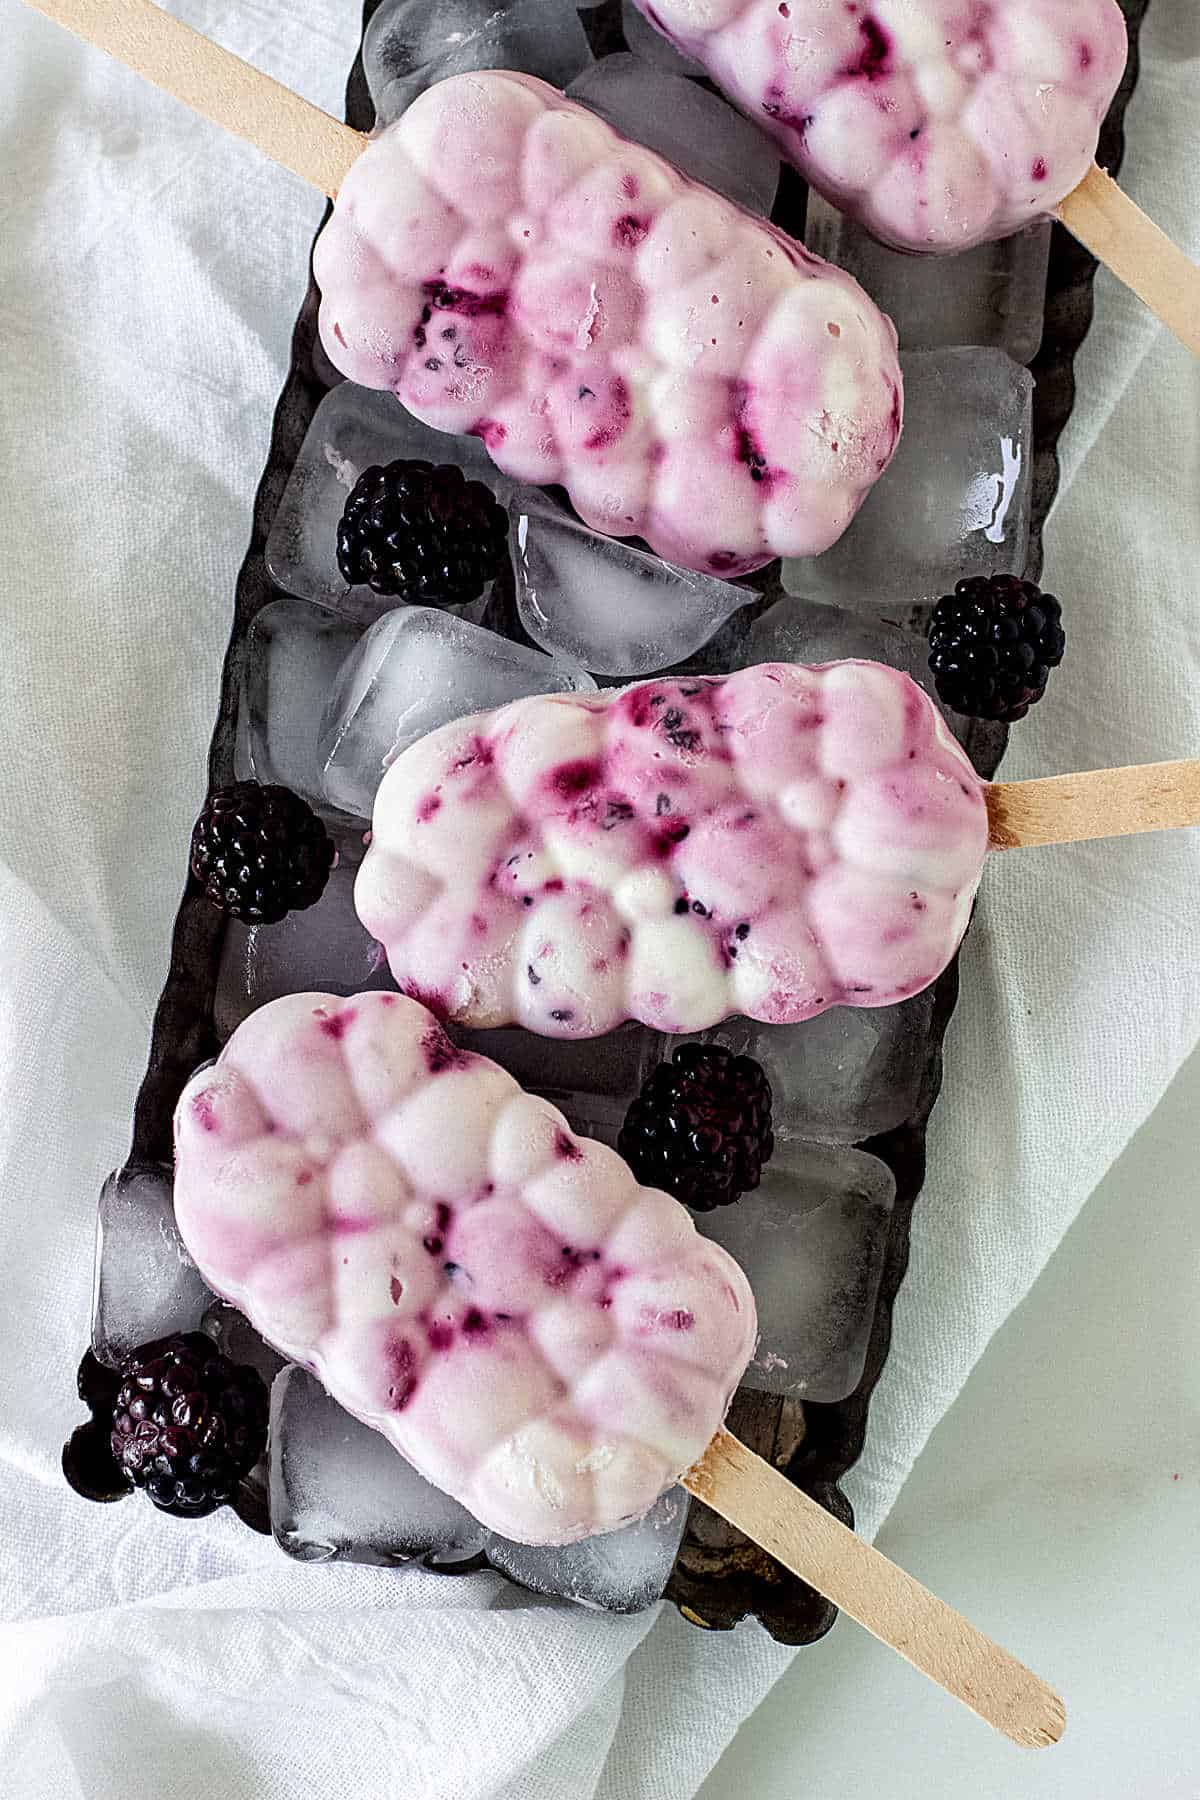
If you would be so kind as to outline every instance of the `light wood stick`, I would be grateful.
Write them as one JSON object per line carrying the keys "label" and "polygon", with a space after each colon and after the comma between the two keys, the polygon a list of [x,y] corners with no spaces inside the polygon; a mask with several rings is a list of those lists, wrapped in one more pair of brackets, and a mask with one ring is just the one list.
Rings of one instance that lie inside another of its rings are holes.
{"label": "light wood stick", "polygon": [[31,7],[105,52],[217,125],[244,140],[330,197],[335,197],[348,170],[365,145],[367,139],[147,0],[26,0]]}
{"label": "light wood stick", "polygon": [[1195,354],[1200,356],[1200,270],[1140,208],[1095,164],[1076,189],[1063,200],[1056,213],[1067,229],[1145,303],[1151,312]]}
{"label": "light wood stick", "polygon": [[1070,842],[1200,825],[1200,760],[1179,760],[1016,782],[991,784],[986,793],[992,849],[1000,849]]}
{"label": "light wood stick", "polygon": [[702,1458],[683,1479],[688,1490],[997,1730],[1024,1747],[1046,1747],[1062,1737],[1066,1717],[1063,1702],[1046,1684],[952,1609],[841,1523],[727,1431],[717,1432]]}

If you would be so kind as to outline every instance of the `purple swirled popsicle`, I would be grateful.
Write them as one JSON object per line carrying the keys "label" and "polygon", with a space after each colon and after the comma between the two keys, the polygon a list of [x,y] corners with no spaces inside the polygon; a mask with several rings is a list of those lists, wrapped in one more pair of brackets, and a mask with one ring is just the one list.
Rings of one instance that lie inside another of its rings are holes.
{"label": "purple swirled popsicle", "polygon": [[699,1030],[735,1013],[773,1023],[796,1023],[836,1004],[873,1007],[903,1000],[930,984],[950,961],[965,929],[988,845],[985,788],[930,701],[908,676],[877,663],[849,661],[812,667],[775,662],[721,677],[665,677],[601,694],[535,697],[447,725],[408,748],[390,767],[377,791],[371,843],[356,880],[355,905],[366,928],[384,944],[397,984],[444,1017],[482,1027],[512,1022],[551,1038],[599,1036],[629,1017],[670,1032]]}
{"label": "purple swirled popsicle", "polygon": [[518,74],[489,71],[452,77],[430,89],[367,147],[348,172],[314,254],[323,344],[336,367],[359,384],[392,391],[417,418],[447,432],[478,435],[502,472],[525,483],[562,483],[585,522],[608,535],[641,537],[658,553],[689,568],[727,576],[751,571],[779,555],[816,555],[839,537],[892,456],[902,424],[902,389],[894,329],[856,283],[772,227],[703,188],[544,83]]}
{"label": "purple swirled popsicle", "polygon": [[777,139],[787,157],[814,187],[887,244],[913,252],[951,252],[1011,233],[1052,212],[1086,175],[1096,153],[1099,129],[1125,67],[1128,39],[1117,0],[634,0],[644,15],[664,36],[702,64],[730,100]]}
{"label": "purple swirled popsicle", "polygon": [[215,1065],[196,1074],[175,1113],[175,1212],[181,1236],[209,1284],[237,1304],[278,1350],[313,1370],[340,1404],[382,1433],[426,1478],[458,1499],[485,1525],[521,1542],[555,1544],[614,1529],[642,1515],[698,1458],[719,1426],[754,1347],[757,1317],[749,1284],[733,1257],[698,1234],[683,1205],[640,1184],[613,1150],[573,1135],[562,1115],[488,1059],[458,1050],[424,1008],[397,994],[297,995],[274,1001],[241,1024]]}

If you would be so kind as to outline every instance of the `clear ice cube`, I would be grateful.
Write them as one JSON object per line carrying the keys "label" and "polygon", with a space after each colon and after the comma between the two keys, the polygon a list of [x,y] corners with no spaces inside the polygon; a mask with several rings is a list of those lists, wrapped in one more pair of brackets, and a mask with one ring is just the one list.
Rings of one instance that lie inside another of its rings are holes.
{"label": "clear ice cube", "polygon": [[563,657],[597,674],[634,678],[686,661],[713,639],[728,618],[759,597],[751,590],[677,567],[648,552],[597,534],[534,495],[525,495],[512,509],[512,538],[519,618],[527,633],[549,653]]}
{"label": "clear ice cube", "polygon": [[197,1330],[213,1297],[184,1246],[175,1224],[170,1171],[146,1164],[115,1172],[105,1183],[99,1199],[93,1302],[92,1346],[99,1360],[115,1367],[138,1346],[174,1332]]}
{"label": "clear ice cube", "polygon": [[836,1006],[813,1018],[794,1025],[768,1025],[737,1016],[700,1035],[703,1039],[756,1059],[766,1071],[773,1090],[773,1125],[778,1141],[804,1140],[851,1145],[893,1128],[912,1114],[923,1083],[933,996],[929,988],[905,1002],[878,1008]]}
{"label": "clear ice cube", "polygon": [[459,466],[469,478],[483,480],[505,505],[513,486],[497,470],[478,439],[439,432],[413,418],[390,393],[366,389],[341,380],[318,405],[289,478],[267,540],[265,556],[271,578],[284,592],[334,608],[365,624],[396,603],[364,586],[348,587],[336,564],[336,532],[349,492],[364,469],[402,458]]}
{"label": "clear ice cube", "polygon": [[573,0],[436,0],[383,0],[364,37],[363,62],[379,125],[391,123],[430,85],[451,75],[478,69],[521,70],[562,88],[591,60],[591,52]]}
{"label": "clear ice cube", "polygon": [[307,1370],[288,1364],[275,1379],[271,1395],[269,1500],[272,1531],[285,1552],[301,1561],[340,1561],[392,1565],[434,1552],[469,1552],[481,1548],[485,1532],[460,1504],[427,1482],[382,1436],[343,1410]]}
{"label": "clear ice cube", "polygon": [[703,77],[705,72],[701,64],[686,56],[653,26],[632,0],[622,0],[622,23],[625,39],[630,51],[657,68],[679,76]]}
{"label": "clear ice cube", "polygon": [[337,613],[301,600],[286,598],[270,602],[254,616],[245,639],[239,686],[235,772],[239,778],[281,784],[300,794],[322,814],[332,816],[321,778],[317,749],[319,723],[341,666],[361,634],[361,628]]}
{"label": "clear ice cube", "polygon": [[761,1186],[737,1203],[695,1216],[698,1230],[726,1248],[743,1267],[751,1283],[758,1312],[759,1340],[743,1383],[744,1387],[829,1404],[850,1395],[862,1375],[873,1319],[895,1190],[893,1175],[877,1157],[849,1148],[788,1143],[780,1146],[765,1169]]}
{"label": "clear ice cube", "polygon": [[235,1307],[223,1300],[217,1300],[206,1310],[201,1327],[226,1357],[236,1365],[248,1366],[256,1370],[268,1388],[286,1365],[285,1359],[268,1344],[245,1316]]}
{"label": "clear ice cube", "polygon": [[453,1026],[453,1035],[464,1047],[497,1060],[526,1089],[552,1099],[573,1123],[584,1120],[590,1128],[585,1135],[599,1135],[594,1128],[599,1121],[609,1122],[615,1131],[651,1067],[664,1056],[665,1038],[641,1024],[629,1023],[599,1038],[580,1040],[551,1040],[516,1027],[475,1030]]}
{"label": "clear ice cube", "polygon": [[345,665],[322,722],[321,751],[325,792],[332,805],[361,818],[369,818],[381,776],[400,752],[425,734],[450,721],[530,694],[594,691],[596,685],[583,670],[505,638],[450,613],[419,607],[403,607],[384,615],[369,629]]}
{"label": "clear ice cube", "polygon": [[890,621],[847,612],[842,609],[787,594],[755,619],[750,629],[743,661],[745,666],[770,661],[789,661],[816,664],[842,659],[863,659],[876,661],[909,674],[936,703],[936,693],[928,662],[927,637]]}
{"label": "clear ice cube", "polygon": [[657,152],[685,174],[750,211],[765,216],[771,211],[779,181],[780,155],[769,139],[718,96],[677,74],[628,53],[616,53],[593,64],[569,85],[569,97],[589,107],[622,135]]}
{"label": "clear ice cube", "polygon": [[534,1591],[617,1612],[635,1612],[659,1599],[670,1573],[686,1521],[687,1498],[678,1488],[661,1497],[645,1518],[619,1531],[560,1548],[520,1545],[485,1530],[459,1503],[430,1484],[377,1433],[344,1411],[305,1369],[288,1364],[274,1380],[271,1402],[269,1497],[272,1531],[283,1549],[296,1559],[395,1565],[420,1557],[442,1564],[465,1560],[483,1549],[491,1566]]}
{"label": "clear ice cube", "polygon": [[895,324],[905,352],[973,345],[1002,348],[1018,363],[1029,364],[1039,351],[1043,328],[1051,222],[1043,220],[1012,236],[950,256],[912,256],[888,248],[814,192],[810,190],[805,235],[809,249],[853,275]]}
{"label": "clear ice cube", "polygon": [[624,1528],[562,1547],[532,1546],[489,1535],[487,1550],[489,1564],[535,1593],[566,1598],[583,1605],[622,1614],[640,1612],[660,1599],[670,1576],[686,1524],[689,1496],[678,1486],[666,1492],[643,1518]]}
{"label": "clear ice cube", "polygon": [[999,349],[959,348],[904,355],[905,423],[896,456],[841,539],[820,557],[785,561],[782,576],[789,593],[882,614],[902,603],[929,603],[969,575],[1023,572],[1029,541],[1032,440],[1032,376]]}
{"label": "clear ice cube", "polygon": [[379,989],[395,989],[383,949],[361,925],[353,905],[355,867],[341,864],[332,871],[320,900],[312,907],[291,913],[274,925],[250,925],[231,918],[224,939],[214,999],[214,1028],[223,1043],[254,1010],[286,994],[314,991],[345,995]]}

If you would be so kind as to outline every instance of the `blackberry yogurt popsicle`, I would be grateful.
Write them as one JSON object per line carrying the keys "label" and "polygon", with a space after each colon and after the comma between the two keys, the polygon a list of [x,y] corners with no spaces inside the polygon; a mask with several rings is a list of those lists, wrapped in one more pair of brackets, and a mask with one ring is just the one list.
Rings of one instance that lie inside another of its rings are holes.
{"label": "blackberry yogurt popsicle", "polygon": [[686,1210],[663,1192],[640,1186],[618,1155],[574,1134],[551,1103],[526,1094],[496,1063],[453,1047],[429,1012],[403,995],[302,995],[281,999],[248,1018],[214,1065],[192,1078],[175,1111],[175,1213],[183,1238],[210,1285],[241,1307],[271,1343],[315,1372],[339,1402],[374,1427],[421,1472],[489,1526],[519,1543],[563,1545],[640,1518],[677,1480],[1019,1744],[1048,1745],[1063,1731],[1063,1703],[1037,1678],[722,1429],[723,1416],[756,1342],[755,1304],[745,1274],[724,1250],[698,1235]]}
{"label": "blackberry yogurt popsicle", "polygon": [[902,398],[894,329],[854,281],[773,228],[692,182],[651,151],[623,140],[595,115],[532,77],[492,71],[451,77],[425,92],[350,168],[314,253],[323,346],[336,366],[359,385],[392,390],[413,415],[441,430],[480,437],[501,471],[524,482],[563,484],[586,523],[609,535],[641,537],[663,556],[688,568],[724,575],[745,573],[780,555],[815,555],[837,540],[891,457],[901,428]]}

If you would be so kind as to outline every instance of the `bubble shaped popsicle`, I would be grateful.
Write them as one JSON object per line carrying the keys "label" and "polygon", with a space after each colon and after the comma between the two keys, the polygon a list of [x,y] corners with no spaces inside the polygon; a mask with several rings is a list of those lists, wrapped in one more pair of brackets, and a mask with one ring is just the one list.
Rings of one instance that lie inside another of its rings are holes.
{"label": "bubble shaped popsicle", "polygon": [[596,1037],[630,1017],[669,1033],[700,1031],[735,1013],[776,1025],[799,1023],[835,1005],[886,1007],[927,988],[949,963],[964,933],[989,847],[1145,829],[1200,820],[1198,765],[1186,762],[1022,784],[983,783],[930,700],[907,675],[872,661],[824,664],[760,663],[730,676],[661,678],[598,694],[539,696],[447,725],[404,751],[384,776],[375,801],[372,842],[356,878],[356,907],[366,928],[384,944],[397,983],[447,1018],[478,1027],[516,1022],[547,1037]]}
{"label": "bubble shaped popsicle", "polygon": [[382,1433],[409,1462],[486,1524],[525,1544],[566,1543],[640,1518],[677,1479],[1016,1742],[1044,1746],[1062,1734],[1063,1704],[1043,1683],[722,1429],[723,1416],[756,1342],[754,1301],[744,1273],[725,1251],[698,1235],[686,1210],[662,1192],[641,1187],[614,1151],[573,1134],[561,1114],[487,1059],[454,1048],[426,1009],[399,994],[306,995],[276,1000],[240,1025],[217,1062],[187,1085],[175,1114],[175,1204],[180,1233],[210,1285],[237,1304],[275,1347],[313,1370],[342,1405]]}

